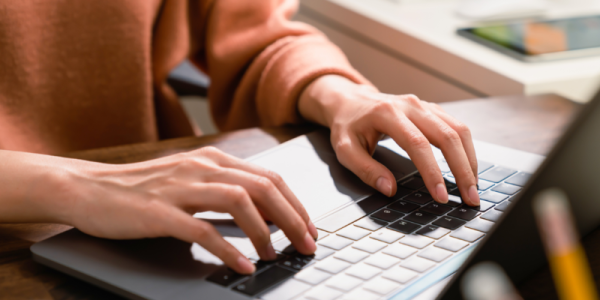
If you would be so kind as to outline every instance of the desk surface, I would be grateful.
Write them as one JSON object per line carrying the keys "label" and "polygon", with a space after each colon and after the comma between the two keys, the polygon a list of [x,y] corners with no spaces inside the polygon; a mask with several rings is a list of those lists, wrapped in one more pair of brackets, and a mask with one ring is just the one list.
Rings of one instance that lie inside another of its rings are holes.
{"label": "desk surface", "polygon": [[[318,15],[369,41],[369,45],[378,45],[400,55],[424,68],[440,73],[476,91],[475,95],[487,95],[532,94],[553,92],[578,101],[587,101],[594,95],[600,81],[600,56],[535,63],[524,63],[457,35],[454,30],[463,27],[471,26],[475,23],[462,18],[455,13],[455,8],[464,0],[436,0],[424,1],[402,0],[302,0],[302,9],[310,10],[312,14]],[[590,15],[600,13],[600,1],[591,0],[587,1],[551,1],[551,7],[543,17],[549,18],[566,17],[576,15]]]}
{"label": "desk surface", "polygon": [[[527,151],[543,154],[547,153],[577,109],[577,105],[557,96],[546,95],[533,97],[511,97],[469,100],[451,103],[446,103],[442,105],[448,112],[464,122],[472,128],[474,138]],[[29,248],[32,244],[69,229],[69,226],[52,224],[0,224],[0,299],[120,299],[119,297],[79,280],[33,262]],[[116,163],[126,163],[146,160],[210,145],[236,156],[244,158],[277,145],[299,135],[312,131],[315,127],[306,126],[300,127],[260,129],[250,129],[210,136],[175,139],[154,143],[130,145],[72,153],[64,156],[101,162]],[[525,299],[555,299],[550,273],[545,268],[519,288]],[[588,253],[600,253],[600,229],[583,240]],[[600,256],[590,256],[593,272],[600,279]]]}

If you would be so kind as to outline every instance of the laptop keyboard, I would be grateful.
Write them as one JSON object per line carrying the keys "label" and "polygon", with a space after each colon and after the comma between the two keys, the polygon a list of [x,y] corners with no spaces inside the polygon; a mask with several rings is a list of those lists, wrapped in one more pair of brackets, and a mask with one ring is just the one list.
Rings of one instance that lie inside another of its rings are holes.
{"label": "laptop keyboard", "polygon": [[284,239],[273,244],[279,255],[276,261],[261,261],[255,254],[249,258],[256,262],[257,272],[250,276],[240,275],[225,267],[219,269],[206,280],[246,295],[266,300],[305,299],[319,300],[326,299],[380,299],[395,294],[469,246],[481,240],[506,209],[528,180],[531,174],[479,161],[479,190],[481,201],[479,208],[463,205],[452,175],[444,160],[439,163],[445,179],[450,199],[447,204],[440,204],[433,201],[418,173],[399,182],[397,195],[390,198],[377,194],[366,198],[331,215],[316,223],[319,234],[315,255],[309,256],[298,254],[288,240]]}

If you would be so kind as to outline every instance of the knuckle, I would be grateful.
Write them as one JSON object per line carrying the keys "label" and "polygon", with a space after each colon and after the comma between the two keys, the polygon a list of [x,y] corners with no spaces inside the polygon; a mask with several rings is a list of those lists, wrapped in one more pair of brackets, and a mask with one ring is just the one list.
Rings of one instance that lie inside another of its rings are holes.
{"label": "knuckle", "polygon": [[345,153],[349,151],[352,147],[352,143],[350,139],[348,138],[341,138],[335,143],[334,148],[336,153]]}
{"label": "knuckle", "polygon": [[250,201],[249,196],[247,192],[243,187],[239,186],[230,186],[224,189],[224,196],[230,203],[231,204],[235,206],[244,206],[248,205]]}
{"label": "knuckle", "polygon": [[469,127],[465,125],[465,124],[461,122],[457,122],[455,126],[456,127],[455,130],[462,136],[470,136],[471,134]]}
{"label": "knuckle", "polygon": [[388,99],[382,99],[374,103],[373,108],[374,111],[377,112],[388,112],[393,110],[394,108],[394,104],[392,100]]}
{"label": "knuckle", "polygon": [[214,235],[215,231],[213,227],[203,222],[197,222],[195,227],[194,230],[194,234],[198,240],[204,240],[208,239]]}
{"label": "knuckle", "polygon": [[416,148],[420,149],[429,147],[429,141],[421,134],[412,134],[407,139],[409,144]]}
{"label": "knuckle", "polygon": [[266,170],[265,169],[264,174],[265,177],[270,179],[270,181],[276,185],[280,185],[284,183],[284,181],[282,177],[277,173],[271,170]]}
{"label": "knuckle", "polygon": [[268,192],[274,189],[275,188],[273,182],[266,177],[260,176],[256,176],[254,180],[255,185],[261,190],[265,192]]}
{"label": "knuckle", "polygon": [[360,173],[360,177],[366,182],[374,184],[377,179],[378,179],[377,166],[374,164],[365,164],[361,169]]}
{"label": "knuckle", "polygon": [[412,94],[407,94],[409,95],[403,95],[402,97],[404,101],[413,106],[420,107],[421,107],[422,104],[421,101],[416,95]]}
{"label": "knuckle", "polygon": [[203,147],[197,151],[202,155],[209,156],[209,157],[218,155],[222,152],[216,148],[212,146],[205,146],[207,147]]}
{"label": "knuckle", "polygon": [[460,136],[459,135],[456,131],[450,128],[446,128],[442,130],[442,137],[445,142],[449,144],[454,145],[461,142]]}

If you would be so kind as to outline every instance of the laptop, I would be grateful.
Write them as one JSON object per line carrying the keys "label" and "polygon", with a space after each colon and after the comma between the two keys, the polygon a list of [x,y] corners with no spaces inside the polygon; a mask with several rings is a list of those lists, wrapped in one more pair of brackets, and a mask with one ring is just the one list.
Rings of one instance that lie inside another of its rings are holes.
{"label": "laptop", "polygon": [[462,299],[460,287],[462,274],[471,266],[482,261],[497,262],[515,283],[523,280],[545,265],[546,261],[532,211],[531,200],[537,192],[547,187],[559,187],[569,196],[577,225],[582,237],[600,225],[600,201],[595,199],[600,190],[594,175],[600,168],[600,162],[596,157],[600,150],[600,140],[595,136],[600,127],[600,93],[585,108],[547,158],[534,154],[474,140],[479,162],[479,183],[481,206],[474,208],[463,205],[449,169],[440,151],[434,147],[434,153],[446,180],[451,200],[447,205],[435,203],[424,187],[423,181],[404,151],[390,139],[380,141],[374,157],[388,167],[398,179],[398,193],[392,198],[385,197],[366,185],[337,162],[326,131],[319,131],[293,139],[247,160],[279,173],[304,205],[319,231],[316,254],[312,256],[298,255],[280,230],[272,226],[272,240],[280,258],[272,262],[260,261],[247,239],[228,217],[208,214],[198,216],[209,219],[226,238],[243,253],[256,262],[257,272],[251,276],[237,274],[224,266],[213,256],[198,245],[192,245],[170,238],[117,241],[92,237],[73,229],[31,246],[33,260],[131,299],[414,299]]}

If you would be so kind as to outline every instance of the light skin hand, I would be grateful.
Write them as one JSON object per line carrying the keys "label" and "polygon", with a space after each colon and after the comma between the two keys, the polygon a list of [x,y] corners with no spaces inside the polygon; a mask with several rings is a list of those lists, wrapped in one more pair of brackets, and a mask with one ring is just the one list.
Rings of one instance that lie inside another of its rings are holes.
{"label": "light skin hand", "polygon": [[331,141],[339,161],[365,182],[385,195],[391,196],[396,193],[396,179],[387,168],[372,158],[377,143],[384,134],[388,135],[401,147],[406,151],[421,174],[430,193],[437,202],[444,203],[448,202],[448,195],[441,172],[430,147],[430,143],[441,149],[456,179],[463,201],[469,205],[478,206],[480,201],[477,191],[477,160],[470,132],[467,127],[444,112],[438,105],[420,100],[415,95],[391,95],[379,93],[376,89],[370,86],[356,84],[342,76],[334,75],[327,75],[318,78],[306,87],[300,98],[298,108],[301,115],[308,120],[329,127],[331,131]]}
{"label": "light skin hand", "polygon": [[[254,272],[254,265],[235,248],[224,239],[210,223],[191,217],[194,212],[205,211],[227,212],[233,216],[236,223],[249,237],[262,260],[271,260],[277,257],[270,240],[270,234],[263,215],[281,228],[299,252],[305,254],[312,254],[316,248],[314,240],[317,236],[317,231],[300,202],[277,174],[226,154],[212,147],[207,147],[199,150],[140,163],[121,165],[108,165],[40,155],[0,150],[0,166],[5,172],[0,177],[1,182],[15,181],[17,188],[0,190],[0,203],[4,208],[0,213],[0,220],[4,222],[49,222],[69,224],[93,236],[115,239],[132,239],[170,236],[189,242],[196,242],[219,258],[228,266],[240,273],[246,274]],[[36,191],[30,192],[22,186],[34,186]],[[24,164],[33,164],[28,169]]]}

